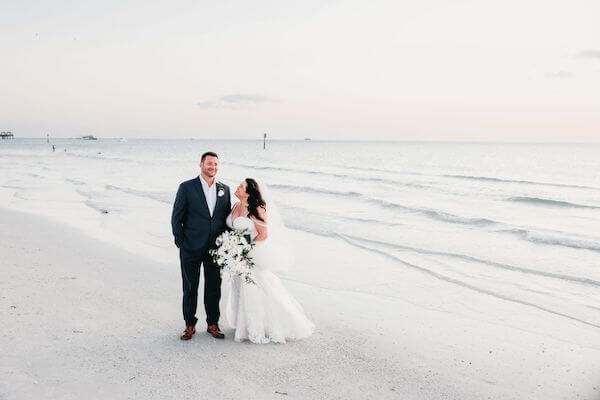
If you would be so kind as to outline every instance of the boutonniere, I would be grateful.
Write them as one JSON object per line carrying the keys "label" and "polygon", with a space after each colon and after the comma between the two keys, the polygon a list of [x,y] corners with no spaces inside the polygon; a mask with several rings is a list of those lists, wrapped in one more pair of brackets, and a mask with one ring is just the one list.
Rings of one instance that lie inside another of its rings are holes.
{"label": "boutonniere", "polygon": [[225,192],[225,186],[222,184],[218,182],[217,183],[217,195],[220,197],[224,196]]}

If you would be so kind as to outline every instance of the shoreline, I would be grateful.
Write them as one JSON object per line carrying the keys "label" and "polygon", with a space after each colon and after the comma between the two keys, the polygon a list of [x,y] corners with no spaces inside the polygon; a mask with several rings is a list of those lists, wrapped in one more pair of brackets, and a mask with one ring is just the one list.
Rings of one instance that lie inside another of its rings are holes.
{"label": "shoreline", "polygon": [[[600,334],[596,329],[458,288],[443,282],[437,282],[416,271],[402,269],[385,258],[359,250],[341,242],[295,231],[293,240],[305,249],[295,270],[282,275],[283,281],[318,327],[316,333],[308,339],[281,345],[257,345],[233,342],[231,330],[225,329],[226,340],[216,341],[200,330],[190,342],[181,342],[178,337],[183,328],[180,312],[181,283],[178,266],[154,261],[85,235],[82,231],[41,216],[0,208],[1,298],[0,397],[13,400],[36,397],[63,398],[172,398],[209,393],[218,398],[243,398],[354,399],[375,398],[454,399],[591,398],[598,395],[600,372]],[[495,314],[484,314],[489,305]],[[198,319],[204,319],[201,304]]]}

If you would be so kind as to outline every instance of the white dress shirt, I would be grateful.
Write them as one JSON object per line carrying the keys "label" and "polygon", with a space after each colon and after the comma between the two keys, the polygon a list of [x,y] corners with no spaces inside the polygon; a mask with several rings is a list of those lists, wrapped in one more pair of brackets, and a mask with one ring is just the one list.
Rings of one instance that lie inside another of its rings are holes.
{"label": "white dress shirt", "polygon": [[209,187],[207,183],[202,176],[199,176],[200,181],[201,181],[204,193],[209,210],[211,217],[212,217],[216,203],[217,198],[216,183],[216,179],[214,180],[212,185]]}

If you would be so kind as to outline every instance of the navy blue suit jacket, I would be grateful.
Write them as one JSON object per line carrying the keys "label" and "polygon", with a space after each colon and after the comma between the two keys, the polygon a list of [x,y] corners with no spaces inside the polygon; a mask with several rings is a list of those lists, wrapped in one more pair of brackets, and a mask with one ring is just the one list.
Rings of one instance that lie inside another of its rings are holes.
{"label": "navy blue suit jacket", "polygon": [[[180,184],[173,207],[171,222],[175,245],[187,253],[200,255],[208,249],[216,247],[215,242],[218,235],[227,230],[226,219],[231,209],[230,188],[226,185],[216,181],[217,199],[213,213],[211,217],[204,193],[200,176]],[[219,196],[221,190],[223,195]]]}

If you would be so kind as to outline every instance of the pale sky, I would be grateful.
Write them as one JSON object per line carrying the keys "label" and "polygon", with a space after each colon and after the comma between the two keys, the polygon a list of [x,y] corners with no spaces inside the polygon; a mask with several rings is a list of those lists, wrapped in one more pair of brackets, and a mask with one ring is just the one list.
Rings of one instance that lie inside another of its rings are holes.
{"label": "pale sky", "polygon": [[543,0],[299,1],[29,1],[0,1],[0,130],[10,130],[18,136],[40,136],[72,137],[91,133],[99,137],[141,137],[260,138],[265,131],[272,138],[495,141],[600,141],[600,0]]}

